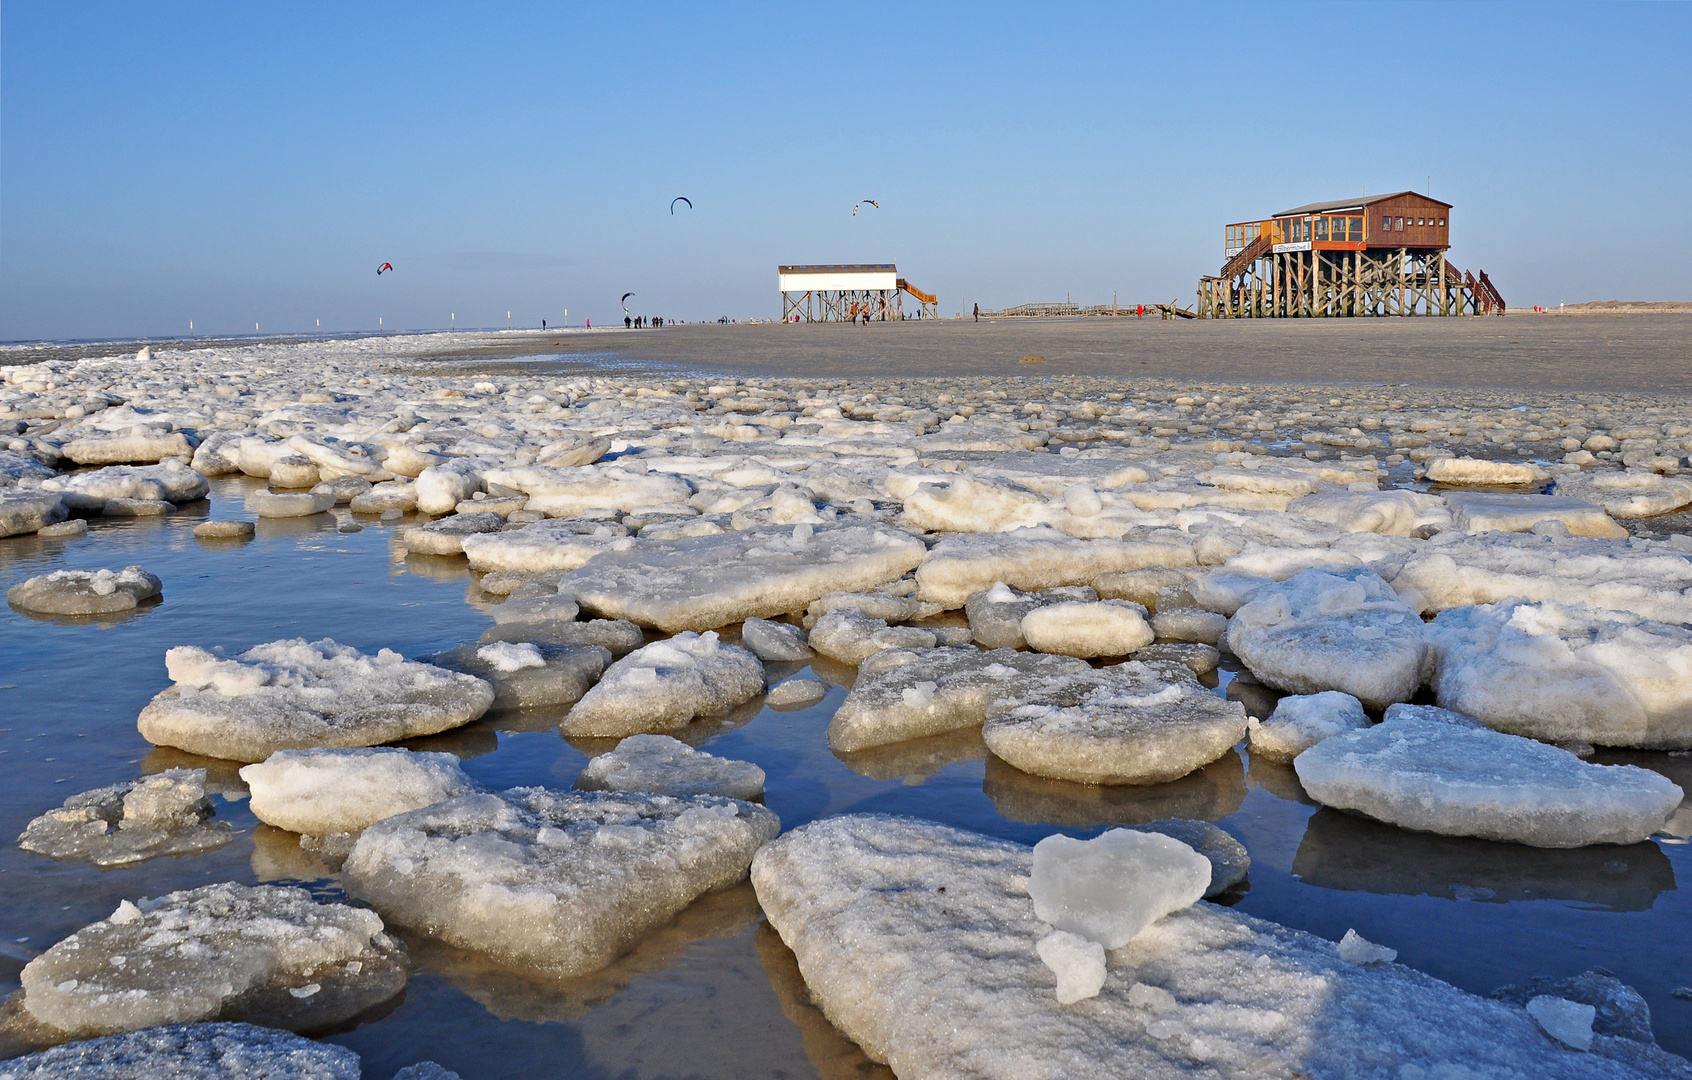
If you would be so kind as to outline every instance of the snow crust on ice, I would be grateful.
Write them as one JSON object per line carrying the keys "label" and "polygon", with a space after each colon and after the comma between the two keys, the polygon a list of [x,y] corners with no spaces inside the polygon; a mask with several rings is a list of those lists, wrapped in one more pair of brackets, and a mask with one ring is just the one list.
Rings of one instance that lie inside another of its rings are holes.
{"label": "snow crust on ice", "polygon": [[0,1062],[0,1080],[359,1080],[362,1072],[358,1055],[351,1050],[274,1029],[242,1023],[208,1023],[158,1026],[135,1032],[70,1043]]}
{"label": "snow crust on ice", "polygon": [[831,610],[819,619],[808,635],[809,647],[822,655],[845,664],[857,664],[876,653],[893,648],[931,648],[938,644],[937,637],[932,631],[910,626],[891,627],[883,619],[871,617],[855,607],[839,607]]}
{"label": "snow crust on ice", "polygon": [[1166,661],[1133,662],[1019,682],[996,695],[987,706],[983,737],[990,751],[1010,765],[1035,775],[1092,784],[1155,784],[1175,780],[1221,757],[1246,735],[1247,723],[1243,705],[1222,700],[1201,685],[1186,666]]}
{"label": "snow crust on ice", "polygon": [[1329,690],[1344,691],[1375,710],[1409,699],[1421,684],[1426,647],[1418,612],[1398,599],[1391,586],[1370,570],[1349,570],[1336,573],[1305,569],[1288,581],[1259,589],[1230,619],[1227,640],[1229,647],[1262,683],[1296,694],[1311,694]]}
{"label": "snow crust on ice", "polygon": [[611,650],[599,645],[558,645],[529,642],[494,642],[461,646],[433,658],[435,665],[470,674],[493,686],[495,708],[529,708],[572,705],[590,690],[613,662]]}
{"label": "snow crust on ice", "polygon": [[1482,1076],[1515,1080],[1685,1076],[1683,1060],[1628,1040],[1597,1036],[1592,1055],[1575,1055],[1547,1040],[1525,1010],[1474,996],[1396,964],[1345,964],[1331,941],[1203,903],[1173,912],[1109,955],[1105,983],[1095,998],[1064,1006],[1053,995],[1056,979],[1035,951],[1048,930],[1026,895],[1033,853],[1022,845],[913,819],[850,815],[809,822],[765,846],[754,861],[751,877],[767,919],[794,954],[811,997],[840,1031],[900,1076],[1116,1078],[1167,1080],[1201,1074],[1227,1079],[1300,1074],[1340,1080]]}
{"label": "snow crust on ice", "polygon": [[990,589],[996,582],[1027,591],[1057,586],[1087,584],[1102,574],[1158,566],[1195,565],[1196,559],[1190,546],[1167,542],[1076,539],[1046,526],[1000,533],[947,536],[934,546],[917,570],[918,599],[958,608],[973,594]]}
{"label": "snow crust on ice", "polygon": [[1325,691],[1311,695],[1292,695],[1280,698],[1270,716],[1265,719],[1250,717],[1249,722],[1250,752],[1253,758],[1274,762],[1289,763],[1301,753],[1325,739],[1343,733],[1368,727],[1370,722],[1360,702],[1354,696],[1336,691]]}
{"label": "snow crust on ice", "polygon": [[761,799],[765,782],[765,771],[753,763],[719,757],[693,748],[667,735],[637,735],[622,739],[613,751],[592,758],[575,780],[575,789],[638,792],[673,796],[712,795],[741,800]]}
{"label": "snow crust on ice", "polygon": [[1636,539],[1563,538],[1531,534],[1489,534],[1435,543],[1408,558],[1391,582],[1401,597],[1424,614],[1455,607],[1496,603],[1511,597],[1528,601],[1552,600],[1623,611],[1670,623],[1692,622],[1692,557],[1668,544]]}
{"label": "snow crust on ice", "polygon": [[1531,531],[1542,522],[1560,522],[1569,534],[1578,536],[1624,538],[1628,536],[1627,530],[1614,522],[1602,508],[1584,500],[1560,495],[1523,494],[1484,492],[1452,492],[1444,498],[1453,511],[1453,525],[1464,532],[1475,533],[1494,531],[1517,532]]}
{"label": "snow crust on ice", "polygon": [[330,640],[287,639],[258,645],[228,660],[197,646],[179,646],[166,652],[166,667],[174,685],[154,697],[137,718],[140,731],[147,741],[213,757],[252,762],[264,760],[279,749],[366,746],[437,733],[480,717],[493,701],[494,689],[481,679],[405,659],[387,648],[372,657]]}
{"label": "snow crust on ice", "polygon": [[271,826],[313,836],[358,832],[379,820],[473,791],[477,786],[460,770],[458,757],[448,753],[418,752],[397,748],[280,750],[262,762],[244,766],[238,773],[251,791],[250,807],[255,816]]}
{"label": "snow crust on ice", "polygon": [[520,571],[574,570],[604,551],[623,551],[632,549],[637,543],[621,526],[584,522],[574,519],[555,519],[530,523],[520,528],[503,531],[486,530],[479,535],[464,537],[461,547],[474,571]]}
{"label": "snow crust on ice", "polygon": [[1017,694],[1018,688],[1058,676],[1091,670],[1084,662],[1066,657],[1036,655],[1005,649],[988,651],[956,646],[925,649],[894,649],[875,654],[860,665],[855,684],[830,721],[827,738],[831,749],[848,752],[980,725],[985,720],[987,703],[1000,694]]}
{"label": "snow crust on ice", "polygon": [[1090,602],[1065,602],[1037,607],[1022,618],[1020,628],[1028,646],[1036,651],[1085,658],[1125,656],[1149,644],[1156,636],[1147,620],[1145,607],[1130,601],[1105,600]]}
{"label": "snow crust on ice", "polygon": [[163,588],[160,579],[135,565],[116,572],[109,569],[94,571],[61,570],[30,578],[7,591],[9,604],[27,611],[46,614],[67,615],[106,614],[133,609],[142,601],[158,596]]}
{"label": "snow crust on ice", "polygon": [[1680,805],[1682,789],[1657,772],[1634,767],[1591,764],[1560,748],[1491,730],[1468,717],[1423,707],[1394,706],[1381,725],[1332,736],[1298,755],[1293,765],[1307,793],[1324,805],[1350,810],[1408,829],[1557,848],[1636,843],[1655,833]]}
{"label": "snow crust on ice", "polygon": [[1028,892],[1038,916],[1057,929],[1077,934],[1114,951],[1126,945],[1143,929],[1169,913],[1192,905],[1205,895],[1211,883],[1211,862],[1181,841],[1159,833],[1116,828],[1085,841],[1055,833],[1034,845]]}
{"label": "snow crust on ice", "polygon": [[754,616],[744,620],[741,629],[741,644],[761,660],[768,662],[789,662],[807,659],[813,654],[808,644],[806,634],[797,626],[787,623],[773,622]]}
{"label": "snow crust on ice", "polygon": [[711,796],[676,797],[608,792],[559,792],[518,787],[500,794],[472,794],[381,821],[363,832],[342,870],[349,894],[370,902],[385,918],[510,965],[564,976],[581,975],[601,968],[701,895],[743,879],[756,850],[779,833],[779,818],[763,806]]}
{"label": "snow crust on ice", "polygon": [[[86,926],[51,947],[23,968],[24,1007],[35,1020],[59,1032],[82,1037],[120,1033],[159,1025],[214,1020],[241,1020],[298,1030],[333,1025],[393,996],[405,985],[409,963],[405,947],[386,933],[377,913],[343,904],[318,904],[304,889],[222,883],[120,905],[110,918]],[[316,986],[308,995],[290,992]]]}
{"label": "snow crust on ice", "polygon": [[714,631],[701,634],[687,632],[638,648],[607,668],[601,680],[575,704],[559,726],[566,735],[616,737],[681,729],[694,717],[724,712],[757,696],[765,687],[764,665],[747,650],[722,643]]}
{"label": "snow crust on ice", "polygon": [[799,611],[831,591],[862,592],[898,579],[921,564],[927,549],[918,538],[882,526],[810,527],[760,527],[734,533],[670,541],[646,542],[627,552],[607,552],[561,578],[558,592],[576,596],[586,612],[606,618],[624,618],[667,631],[710,630],[754,616],[764,618]]}
{"label": "snow crust on ice", "polygon": [[1434,658],[1432,684],[1442,706],[1473,716],[1499,731],[1552,742],[1662,749],[1692,749],[1692,629],[1583,605],[1507,600],[1498,604],[1446,609],[1425,630]]}
{"label": "snow crust on ice", "polygon": [[207,823],[214,810],[205,792],[205,769],[168,769],[161,773],[73,795],[61,806],[32,820],[18,839],[20,848],[56,859],[86,861],[102,867],[130,865],[160,855],[179,855],[213,849],[227,843],[232,836],[228,826]]}

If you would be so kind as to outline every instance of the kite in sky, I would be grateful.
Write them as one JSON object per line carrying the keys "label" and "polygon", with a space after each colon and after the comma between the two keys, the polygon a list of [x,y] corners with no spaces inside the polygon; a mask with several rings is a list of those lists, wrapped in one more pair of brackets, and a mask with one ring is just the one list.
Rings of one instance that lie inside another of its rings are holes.
{"label": "kite in sky", "polygon": [[694,207],[689,198],[677,196],[670,205],[670,213],[674,216],[675,208],[676,202],[683,202],[687,204],[691,210]]}
{"label": "kite in sky", "polygon": [[852,212],[852,216],[857,216],[859,208],[863,205],[866,204],[879,209],[879,203],[871,199],[864,199],[854,206]]}
{"label": "kite in sky", "polygon": [[393,268],[391,263],[385,262],[377,269],[377,275],[380,276],[385,271],[391,271]]}
{"label": "kite in sky", "polygon": [[626,302],[629,297],[635,295],[632,291],[631,292],[627,292],[622,295],[620,302],[626,315],[628,315],[628,310]]}

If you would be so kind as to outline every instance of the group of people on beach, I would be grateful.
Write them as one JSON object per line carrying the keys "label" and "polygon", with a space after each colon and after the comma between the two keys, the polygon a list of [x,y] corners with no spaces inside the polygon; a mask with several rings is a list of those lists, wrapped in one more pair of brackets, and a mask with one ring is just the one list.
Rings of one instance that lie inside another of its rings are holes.
{"label": "group of people on beach", "polygon": [[649,326],[654,328],[663,327],[665,320],[661,317],[631,316],[625,314],[625,328],[644,328]]}

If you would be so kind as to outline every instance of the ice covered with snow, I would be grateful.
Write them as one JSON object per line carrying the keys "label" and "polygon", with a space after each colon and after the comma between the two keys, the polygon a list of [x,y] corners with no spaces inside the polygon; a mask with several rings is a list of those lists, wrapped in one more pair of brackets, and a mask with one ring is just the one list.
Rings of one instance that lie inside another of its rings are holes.
{"label": "ice covered with snow", "polygon": [[1061,930],[1056,930],[1037,941],[1036,950],[1041,960],[1057,977],[1056,997],[1060,1004],[1066,1005],[1097,996],[1106,979],[1105,946],[1081,935]]}
{"label": "ice covered with snow", "polygon": [[1531,463],[1520,463],[1492,460],[1451,457],[1441,457],[1427,461],[1427,478],[1434,483],[1457,485],[1515,486],[1543,483],[1548,477],[1544,470]]}
{"label": "ice covered with snow", "polygon": [[1230,618],[1227,645],[1261,682],[1296,695],[1330,690],[1344,691],[1374,709],[1410,699],[1421,684],[1426,651],[1420,618],[1377,574],[1363,569],[1334,572],[1304,570],[1287,581],[1260,589]]}
{"label": "ice covered with snow", "polygon": [[950,607],[961,607],[971,595],[991,589],[996,582],[1025,591],[1068,585],[1085,585],[1103,574],[1159,566],[1193,565],[1196,561],[1191,546],[1171,542],[1077,539],[1047,527],[1017,529],[1006,533],[964,534],[946,537],[933,547],[917,570],[918,598]]}
{"label": "ice covered with snow", "polygon": [[647,793],[673,796],[712,795],[741,800],[754,800],[763,797],[765,771],[751,762],[723,758],[695,749],[666,735],[634,735],[621,740],[613,751],[593,757],[577,777],[573,786],[580,790],[598,790]]}
{"label": "ice covered with snow", "polygon": [[1659,773],[1637,767],[1591,764],[1558,747],[1488,729],[1468,717],[1420,707],[1394,706],[1381,725],[1331,736],[1297,756],[1293,764],[1307,793],[1325,805],[1356,812],[1408,829],[1557,848],[1635,843],[1655,833],[1680,805],[1683,791]]}
{"label": "ice covered with snow", "polygon": [[221,1019],[246,1021],[295,1030],[320,1028],[341,1022],[401,991],[409,966],[406,948],[385,932],[382,919],[373,911],[339,903],[317,904],[304,889],[222,883],[133,902],[124,900],[110,917],[82,928],[33,959],[22,971],[23,1005],[33,1019],[55,1031],[78,1037],[113,1034],[161,1025]]}
{"label": "ice covered with snow", "polygon": [[982,737],[991,751],[1010,765],[1035,775],[1092,784],[1156,784],[1175,780],[1221,757],[1246,735],[1247,725],[1243,705],[1222,700],[1201,685],[1186,666],[1168,661],[1130,662],[1018,681],[1000,691],[988,703]]}
{"label": "ice covered with snow", "polygon": [[817,653],[845,664],[857,664],[874,654],[888,649],[903,648],[932,648],[938,644],[937,636],[931,631],[912,626],[890,626],[882,619],[869,616],[856,607],[840,607],[831,610],[819,619],[808,635],[808,646]]}
{"label": "ice covered with snow", "polygon": [[1038,916],[1057,929],[1074,933],[1114,950],[1124,947],[1143,929],[1173,911],[1190,906],[1205,895],[1211,883],[1211,862],[1180,841],[1161,833],[1115,828],[1087,841],[1058,834],[1046,837],[1034,846],[1028,892]]}
{"label": "ice covered with snow", "polygon": [[436,665],[469,674],[486,681],[495,690],[494,706],[526,708],[573,705],[594,686],[613,661],[611,650],[599,645],[559,645],[531,642],[495,642],[464,645],[432,658]]}
{"label": "ice covered with snow", "polygon": [[207,479],[177,460],[170,460],[160,464],[144,466],[114,465],[95,470],[65,474],[42,481],[43,490],[60,492],[67,507],[77,510],[99,511],[111,499],[136,499],[161,501],[180,504],[204,498],[211,488]]}
{"label": "ice covered with snow", "polygon": [[800,526],[755,528],[714,536],[644,543],[629,551],[607,552],[560,579],[559,592],[577,597],[585,611],[604,618],[623,618],[667,631],[710,630],[754,617],[767,618],[800,611],[831,591],[860,592],[898,579],[921,564],[927,550],[920,540],[904,532],[880,526],[811,527]]}
{"label": "ice covered with snow", "polygon": [[1557,494],[1599,504],[1612,518],[1642,518],[1676,511],[1692,503],[1692,480],[1665,476],[1641,469],[1627,469],[1613,472],[1575,472],[1559,476],[1554,489]]}
{"label": "ice covered with snow", "polygon": [[251,791],[250,809],[262,822],[290,831],[315,836],[357,832],[382,819],[473,791],[476,786],[463,772],[454,754],[383,748],[280,750],[261,762],[244,766],[239,773]]}
{"label": "ice covered with snow", "polygon": [[1286,512],[1333,524],[1348,532],[1371,532],[1394,536],[1407,537],[1448,527],[1451,522],[1451,514],[1444,500],[1438,495],[1395,489],[1391,490],[1316,494],[1297,499],[1288,504]]}
{"label": "ice covered with snow", "polygon": [[833,750],[850,752],[979,725],[985,720],[988,701],[1033,681],[1090,670],[1084,662],[1066,657],[1044,656],[1003,649],[988,651],[955,646],[920,649],[897,649],[879,652],[861,663],[853,687],[830,721],[827,738]]}
{"label": "ice covered with snow", "polygon": [[0,1080],[361,1080],[360,1058],[351,1050],[268,1027],[226,1022],[159,1026],[133,1032],[65,1044],[0,1062]]}
{"label": "ice covered with snow", "polygon": [[1106,978],[1098,996],[1065,1006],[1054,995],[1057,977],[1040,958],[1036,946],[1050,931],[1028,901],[1031,849],[1015,843],[909,818],[849,815],[809,822],[763,847],[751,874],[765,916],[794,954],[812,1000],[867,1056],[902,1076],[1134,1078],[1313,1076],[1343,1080],[1492,1076],[1561,1080],[1684,1076],[1682,1059],[1628,1040],[1598,1035],[1591,1055],[1576,1055],[1546,1039],[1524,1009],[1474,996],[1397,964],[1348,965],[1331,941],[1201,902],[1169,914],[1106,957]]}
{"label": "ice covered with snow", "polygon": [[8,590],[7,596],[9,604],[24,610],[41,614],[72,615],[108,614],[133,609],[141,602],[158,596],[163,589],[160,579],[137,566],[130,566],[120,571],[105,569],[94,571],[60,570],[30,578]]}
{"label": "ice covered with snow", "polygon": [[1310,695],[1291,695],[1280,698],[1268,718],[1251,717],[1249,721],[1250,752],[1253,758],[1274,762],[1289,763],[1303,751],[1331,736],[1368,727],[1370,722],[1360,702],[1354,696],[1336,691],[1326,691]]}
{"label": "ice covered with snow", "polygon": [[743,879],[756,850],[779,833],[779,818],[762,806],[710,796],[676,797],[612,792],[561,792],[519,787],[500,794],[472,794],[382,821],[364,831],[342,870],[349,894],[371,903],[385,918],[510,965],[562,975],[581,975],[604,966],[701,895]]}
{"label": "ice covered with snow", "polygon": [[1148,622],[1146,609],[1137,603],[1123,600],[1103,600],[1091,602],[1063,602],[1036,607],[1021,619],[1020,628],[1028,647],[1036,651],[1082,658],[1125,656],[1152,642],[1156,635]]}
{"label": "ice covered with snow", "polygon": [[461,547],[472,569],[492,572],[514,570],[537,572],[548,570],[574,570],[604,551],[626,551],[635,547],[636,541],[623,526],[600,522],[589,522],[568,518],[539,521],[505,531],[487,530],[473,537],[466,536]]}
{"label": "ice covered with snow", "polygon": [[751,699],[766,687],[763,664],[745,649],[722,643],[714,631],[699,635],[689,631],[636,649],[607,668],[599,682],[572,707],[560,726],[566,735],[616,737],[681,729],[695,716],[719,714]]}
{"label": "ice covered with snow", "polygon": [[1498,730],[1551,742],[1661,749],[1692,749],[1692,629],[1621,612],[1550,601],[1534,603],[1507,600],[1498,604],[1446,609],[1425,629],[1433,656],[1433,687],[1442,705],[1475,717]]}
{"label": "ice covered with snow", "polygon": [[1453,492],[1444,497],[1452,512],[1454,527],[1468,533],[1530,531],[1543,522],[1561,523],[1570,535],[1594,537],[1628,537],[1627,530],[1613,521],[1603,508],[1581,499],[1560,495],[1523,494],[1484,492]]}
{"label": "ice covered with snow", "polygon": [[279,749],[368,746],[445,731],[479,717],[493,703],[494,689],[481,679],[410,660],[387,648],[372,656],[330,640],[290,639],[260,644],[230,659],[197,646],[180,646],[167,651],[166,668],[174,685],[155,696],[138,717],[139,732],[150,742],[209,756],[249,762],[262,761]]}
{"label": "ice covered with snow", "polygon": [[551,517],[570,517],[590,509],[605,508],[629,511],[639,508],[686,501],[692,493],[692,486],[684,478],[659,472],[631,472],[616,464],[562,468],[545,465],[495,469],[487,473],[488,480],[529,495],[528,508],[542,512]]}
{"label": "ice covered with snow", "polygon": [[177,769],[73,795],[61,806],[32,820],[17,841],[24,850],[58,859],[87,861],[103,867],[128,865],[161,855],[178,855],[213,849],[227,843],[232,835],[227,825],[208,822],[214,811],[205,789],[205,769]]}

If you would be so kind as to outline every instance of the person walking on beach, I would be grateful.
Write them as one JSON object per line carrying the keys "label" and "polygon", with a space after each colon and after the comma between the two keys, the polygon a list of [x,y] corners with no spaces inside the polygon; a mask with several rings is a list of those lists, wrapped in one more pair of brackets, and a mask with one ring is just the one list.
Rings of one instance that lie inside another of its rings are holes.
{"label": "person walking on beach", "polygon": [[980,316],[980,310],[979,305],[977,302],[973,307],[973,313],[974,321],[978,323]]}
{"label": "person walking on beach", "polygon": [[547,320],[543,318],[543,330],[547,328]]}
{"label": "person walking on beach", "polygon": [[625,328],[632,328],[632,319],[629,315],[625,315]]}

